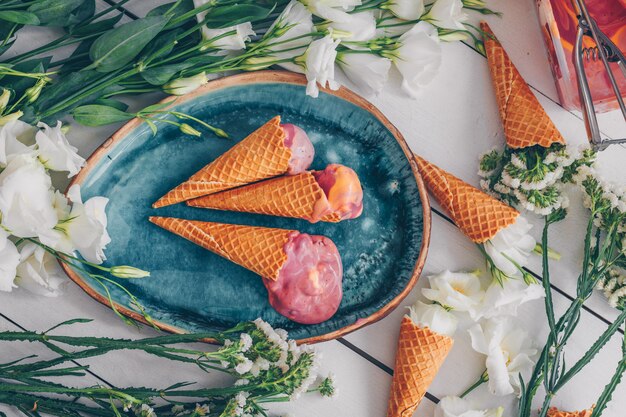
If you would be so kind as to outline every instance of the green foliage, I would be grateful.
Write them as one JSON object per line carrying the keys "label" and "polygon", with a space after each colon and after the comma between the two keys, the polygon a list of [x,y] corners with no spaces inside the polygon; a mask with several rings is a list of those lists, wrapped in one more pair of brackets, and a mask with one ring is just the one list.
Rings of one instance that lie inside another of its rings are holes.
{"label": "green foliage", "polygon": [[67,26],[76,22],[75,18],[80,18],[81,14],[82,14],[78,7],[82,6],[85,0],[66,0],[62,1],[56,0],[44,0],[33,3],[27,10],[27,11],[36,15],[40,23],[38,24],[45,26],[59,26],[57,27]]}
{"label": "green foliage", "polygon": [[36,14],[27,11],[15,10],[7,10],[3,11],[0,11],[0,20],[3,20],[7,22],[22,24],[27,25],[39,25],[40,21]]}
{"label": "green foliage", "polygon": [[134,116],[134,114],[128,113],[119,109],[119,108],[102,104],[89,104],[91,105],[78,106],[72,113],[74,119],[80,124],[93,127],[106,125],[131,120]]}

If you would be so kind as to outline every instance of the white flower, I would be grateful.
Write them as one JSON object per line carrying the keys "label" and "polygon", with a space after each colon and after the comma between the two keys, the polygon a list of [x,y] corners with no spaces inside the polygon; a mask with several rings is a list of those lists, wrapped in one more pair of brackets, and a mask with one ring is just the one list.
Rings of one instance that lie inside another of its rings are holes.
{"label": "white flower", "polygon": [[306,90],[306,94],[312,97],[318,97],[319,93],[318,83],[323,87],[327,87],[333,90],[337,90],[340,85],[334,79],[334,64],[337,54],[336,49],[339,43],[339,39],[334,41],[330,35],[315,41],[311,43],[302,57],[296,59],[304,69],[305,74],[308,81]]}
{"label": "white flower", "polygon": [[434,25],[443,29],[460,30],[465,30],[463,23],[468,19],[468,15],[463,11],[463,5],[462,0],[437,0],[424,18],[422,19],[430,22]]}
{"label": "white flower", "polygon": [[511,320],[494,319],[483,321],[473,326],[469,330],[473,349],[480,353],[487,355],[486,366],[489,379],[489,389],[492,394],[501,396],[513,393],[519,394],[520,390],[519,374],[527,380],[534,363],[534,357],[538,351],[532,345],[529,335]]}
{"label": "white flower", "polygon": [[480,308],[475,313],[469,312],[476,321],[482,317],[489,318],[494,318],[502,316],[516,316],[519,306],[533,300],[539,299],[544,297],[545,293],[542,285],[535,283],[527,284],[521,279],[504,279],[501,285],[496,279],[492,282],[485,292]]}
{"label": "white flower", "polygon": [[68,171],[68,178],[72,177],[78,173],[80,169],[85,163],[85,159],[78,155],[77,150],[74,146],[70,145],[65,135],[61,130],[62,125],[60,120],[53,129],[44,123],[39,123],[38,127],[44,129],[37,132],[35,138],[37,145],[37,151],[38,157],[45,167],[54,171]]}
{"label": "white flower", "polygon": [[17,275],[16,282],[18,286],[36,294],[52,297],[60,295],[63,287],[67,282],[55,258],[41,247],[33,243],[26,243],[20,250],[20,263],[17,268]]}
{"label": "white flower", "polygon": [[[375,38],[376,34],[376,20],[373,11],[366,11],[352,14],[347,14],[348,18],[341,22],[332,22],[328,25],[333,31],[333,37],[340,38],[344,41],[357,42],[370,40]],[[349,43],[346,46],[351,47]]]}
{"label": "white flower", "polygon": [[56,216],[52,206],[51,191],[51,180],[45,169],[34,156],[23,154],[15,157],[11,160],[4,171],[0,175],[0,212],[2,216],[2,224],[14,235],[18,237],[34,237],[56,225]]}
{"label": "white flower", "polygon": [[5,167],[11,158],[20,154],[34,154],[34,140],[35,128],[32,126],[19,120],[13,120],[0,127],[0,167]]}
{"label": "white flower", "polygon": [[80,192],[80,186],[76,184],[69,189],[67,195],[72,204],[70,208],[62,203],[63,198],[57,193],[55,201],[59,212],[58,223],[55,228],[47,233],[40,235],[40,239],[44,244],[63,252],[70,252],[76,249],[87,261],[100,264],[105,260],[104,249],[111,240],[107,232],[107,218],[105,209],[109,199],[102,197],[92,197],[83,204]]}
{"label": "white flower", "polygon": [[426,22],[419,22],[401,36],[398,41],[399,47],[392,51],[387,52],[386,55],[391,58],[397,68],[403,77],[402,85],[402,89],[413,98],[417,97],[419,90],[433,80],[439,69],[441,62],[441,48],[436,28]]}
{"label": "white flower", "polygon": [[[237,51],[246,48],[246,42],[250,42],[250,37],[255,35],[250,22],[240,24],[226,28],[216,29],[211,29],[206,26],[202,26],[202,35],[205,40],[211,40],[219,36],[220,38],[211,42],[208,46],[225,51]],[[221,36],[227,33],[235,31],[235,33],[225,36]]]}
{"label": "white flower", "polygon": [[16,277],[16,269],[20,261],[20,256],[18,251],[13,242],[8,239],[8,234],[0,227],[0,291],[10,292],[17,286],[13,283]]}
{"label": "white flower", "polygon": [[134,409],[135,415],[139,417],[157,417],[156,413],[154,412],[153,408],[146,404],[142,404],[140,408],[138,407]]}
{"label": "white flower", "polygon": [[343,22],[349,19],[349,14],[344,12],[352,10],[352,9],[362,3],[361,0],[301,0],[304,5],[314,14],[324,19],[336,22]]}
{"label": "white flower", "polygon": [[430,276],[428,278],[431,288],[426,288],[422,289],[422,294],[428,299],[436,302],[455,311],[464,312],[474,311],[479,305],[484,293],[481,289],[481,284],[479,279],[475,274],[469,273],[454,273],[446,270],[439,274]]}
{"label": "white flower", "polygon": [[338,57],[337,61],[340,67],[349,79],[366,95],[378,94],[387,82],[389,70],[391,66],[391,60],[369,53],[341,53]]}
{"label": "white flower", "polygon": [[208,78],[204,72],[189,77],[176,79],[171,81],[163,86],[163,91],[168,94],[177,95],[182,95],[187,94],[193,91],[208,82]]}
{"label": "white flower", "polygon": [[536,244],[535,239],[527,233],[533,228],[522,215],[517,217],[516,222],[499,231],[494,237],[483,244],[484,248],[494,265],[508,277],[520,277],[522,274],[519,268],[525,265]]}
{"label": "white flower", "polygon": [[[285,8],[273,24],[269,28],[267,33],[272,34],[276,29],[279,33],[267,41],[270,48],[272,57],[279,59],[290,59],[300,55],[304,49],[311,41],[311,37],[305,35],[315,32],[311,14],[302,3],[296,0],[292,0]],[[286,66],[281,63],[280,66]]]}
{"label": "white flower", "polygon": [[443,335],[453,337],[457,326],[457,321],[456,317],[441,306],[437,304],[428,304],[418,301],[413,306],[409,307],[409,311],[408,317],[418,326],[423,328],[427,327],[434,332]]}
{"label": "white flower", "polygon": [[406,20],[417,20],[424,14],[425,8],[424,4],[424,0],[389,0],[383,3],[383,7],[387,9],[393,13],[396,17]]}
{"label": "white flower", "polygon": [[478,410],[474,409],[469,401],[462,398],[448,396],[441,399],[435,409],[434,417],[501,417],[503,413],[504,409],[501,407],[494,409]]}

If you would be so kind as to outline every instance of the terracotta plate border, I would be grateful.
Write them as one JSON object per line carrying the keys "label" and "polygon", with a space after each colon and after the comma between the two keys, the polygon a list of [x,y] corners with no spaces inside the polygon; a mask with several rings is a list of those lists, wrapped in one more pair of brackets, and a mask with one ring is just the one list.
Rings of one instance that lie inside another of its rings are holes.
{"label": "terracotta plate border", "polygon": [[[431,234],[431,214],[429,198],[412,152],[399,130],[371,103],[345,87],[335,91],[321,88],[323,92],[343,99],[350,102],[374,115],[393,135],[401,147],[409,163],[417,184],[423,208],[423,232],[420,252],[410,280],[404,290],[378,311],[349,325],[334,331],[318,336],[298,340],[298,343],[316,343],[336,339],[363,327],[379,321],[393,311],[411,291],[416,284],[426,260]],[[300,85],[306,85],[308,80],[302,75],[284,71],[269,71],[239,74],[217,79],[184,96],[171,96],[161,101],[161,103],[171,102],[171,107],[181,104],[210,92],[229,87],[262,83],[282,83]],[[81,184],[103,156],[107,153],[110,147],[123,140],[125,136],[144,122],[138,119],[133,119],[124,125],[100,146],[94,152],[87,160],[85,165],[78,175],[69,183],[68,188],[75,184]],[[109,301],[94,290],[75,272],[67,265],[63,263],[61,265],[68,276],[89,295],[96,300],[110,308],[113,307]],[[119,312],[132,319],[151,326],[140,314],[117,303],[112,303]],[[153,324],[164,331],[181,334],[187,332],[182,329],[155,320]],[[214,340],[205,340],[210,343]]]}

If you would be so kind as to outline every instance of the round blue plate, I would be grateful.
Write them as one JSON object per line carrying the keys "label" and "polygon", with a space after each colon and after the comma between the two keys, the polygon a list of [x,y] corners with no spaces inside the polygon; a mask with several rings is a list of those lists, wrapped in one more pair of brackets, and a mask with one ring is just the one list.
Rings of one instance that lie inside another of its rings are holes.
{"label": "round blue plate", "polygon": [[[106,251],[106,265],[131,265],[151,272],[150,278],[118,281],[137,297],[159,328],[174,332],[203,332],[230,327],[238,322],[261,317],[274,326],[288,330],[291,337],[304,342],[315,342],[335,338],[382,318],[398,305],[415,284],[425,260],[430,232],[430,212],[424,188],[411,153],[402,136],[375,107],[349,90],[324,91],[315,99],[305,96],[305,77],[287,72],[268,71],[232,76],[214,81],[189,95],[176,98],[171,107],[199,118],[228,132],[233,139],[220,139],[207,132],[200,138],[183,135],[176,127],[161,123],[156,135],[141,121],[135,119],[123,127],[90,157],[86,166],[73,182],[81,185],[84,200],[94,196],[108,196],[108,230],[112,240]],[[323,169],[328,163],[341,163],[354,169],[361,180],[364,192],[364,212],[358,219],[341,222],[311,224],[302,220],[192,208],[182,204],[159,209],[150,208],[153,202],[271,118],[281,114],[283,122],[296,124],[306,130],[317,150],[312,169]],[[338,312],[328,321],[315,325],[303,325],[290,321],[274,311],[268,302],[266,290],[259,276],[148,222],[151,215],[179,217],[189,219],[292,229],[329,236],[336,244],[342,257],[344,268],[343,286],[344,296]],[[67,274],[93,297],[110,306],[104,289],[81,271],[65,267]],[[107,286],[118,311],[132,318],[142,320],[125,293],[114,285]]]}

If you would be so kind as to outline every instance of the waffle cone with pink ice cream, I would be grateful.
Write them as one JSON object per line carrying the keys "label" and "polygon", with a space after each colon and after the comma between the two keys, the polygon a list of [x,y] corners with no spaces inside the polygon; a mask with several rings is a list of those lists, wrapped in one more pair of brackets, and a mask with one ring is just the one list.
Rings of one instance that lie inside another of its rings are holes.
{"label": "waffle cone with pink ice cream", "polygon": [[591,417],[593,412],[593,408],[580,411],[570,412],[562,411],[555,407],[551,407],[547,413],[547,417]]}
{"label": "waffle cone with pink ice cream", "polygon": [[271,215],[278,216],[304,219],[314,223],[318,221],[337,222],[358,217],[363,212],[363,191],[357,174],[351,169],[345,166],[337,164],[330,164],[324,170],[303,172],[295,175],[279,177],[188,201],[188,205],[196,207]]}
{"label": "waffle cone with pink ice cream", "polygon": [[201,169],[184,182],[168,192],[153,204],[153,208],[159,208],[207,195],[234,188],[251,183],[284,174],[292,175],[300,173],[309,168],[314,156],[314,148],[306,133],[300,128],[291,124],[281,124],[281,116],[276,116],[234,146],[229,150]]}
{"label": "waffle cone with pink ice cream", "polygon": [[340,255],[334,243],[327,237],[302,233],[292,230],[197,221],[165,217],[149,217],[151,222],[260,275],[268,292],[269,302],[276,311],[293,321],[304,324],[316,324],[327,320],[336,313],[342,298],[342,281],[343,273]]}

